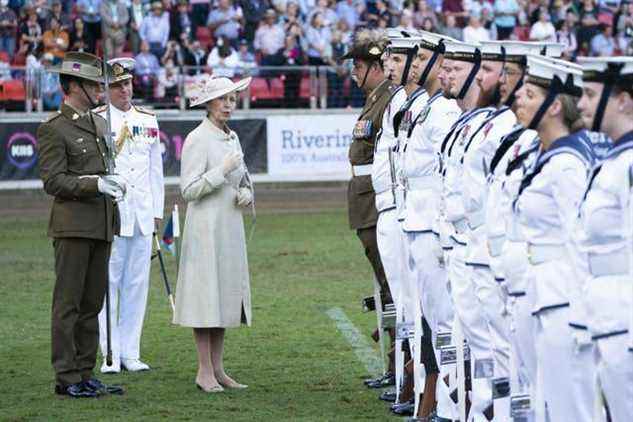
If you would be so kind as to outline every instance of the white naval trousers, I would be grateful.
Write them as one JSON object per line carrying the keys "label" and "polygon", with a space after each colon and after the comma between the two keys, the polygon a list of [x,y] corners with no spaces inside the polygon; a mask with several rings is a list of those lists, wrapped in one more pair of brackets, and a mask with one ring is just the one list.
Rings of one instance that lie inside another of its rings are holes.
{"label": "white naval trousers", "polygon": [[[570,319],[570,307],[563,307],[543,310],[537,314],[535,328],[535,341],[537,372],[537,380],[535,402],[536,422],[562,421],[592,422],[595,394],[595,366],[592,346],[578,348],[574,339],[572,329],[569,325]],[[529,291],[533,288],[534,280],[538,280],[538,286],[554,285],[556,283],[564,283],[567,277],[573,277],[574,273],[569,264],[563,260],[557,259],[528,267]],[[546,416],[538,410],[543,408],[541,400],[545,402]]]}
{"label": "white naval trousers", "polygon": [[470,350],[471,362],[471,378],[472,382],[471,405],[469,416],[469,421],[487,421],[483,413],[492,402],[492,393],[489,379],[474,379],[474,361],[479,360],[492,359],[493,357],[488,326],[481,311],[470,274],[470,268],[465,265],[466,246],[455,243],[450,254],[448,273],[450,281],[452,298],[454,306],[455,318],[459,320]]}
{"label": "white naval trousers", "polygon": [[[122,359],[140,359],[140,342],[148,295],[152,245],[152,235],[142,235],[137,223],[135,223],[134,235],[130,237],[115,236],[112,246],[109,269],[110,318],[111,324],[112,354],[115,361]],[[106,353],[106,313],[104,300],[104,307],[99,314],[100,346],[104,357]]]}
{"label": "white naval trousers", "polygon": [[[633,351],[629,349],[629,334],[621,334],[602,338],[596,339],[597,353],[597,370],[600,381],[612,418],[613,422],[633,421]],[[631,278],[627,275],[610,275],[590,279],[588,286],[588,293],[591,316],[591,324],[599,327],[598,333],[603,333],[633,328],[629,326],[629,320],[633,306],[633,298],[631,294]]]}
{"label": "white naval trousers", "polygon": [[433,349],[438,367],[440,372],[436,390],[438,416],[452,418],[456,413],[456,408],[450,397],[450,392],[444,383],[443,379],[448,373],[449,368],[440,365],[440,357],[436,342],[437,333],[445,332],[450,333],[453,321],[453,308],[448,288],[447,273],[443,265],[439,262],[438,255],[441,251],[438,237],[431,232],[407,232],[409,254],[408,269],[409,279],[417,281],[421,309],[431,329],[433,342]]}

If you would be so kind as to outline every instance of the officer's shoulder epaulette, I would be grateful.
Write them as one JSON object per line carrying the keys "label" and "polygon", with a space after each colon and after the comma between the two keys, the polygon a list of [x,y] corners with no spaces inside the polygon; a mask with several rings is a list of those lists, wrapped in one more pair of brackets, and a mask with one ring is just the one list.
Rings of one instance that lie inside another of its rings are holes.
{"label": "officer's shoulder epaulette", "polygon": [[148,109],[138,106],[135,105],[133,106],[138,112],[152,116],[156,116],[156,113]]}
{"label": "officer's shoulder epaulette", "polygon": [[44,123],[48,123],[61,116],[62,115],[60,110],[58,110],[48,116],[43,122]]}
{"label": "officer's shoulder epaulette", "polygon": [[107,109],[107,105],[104,104],[104,105],[99,106],[91,110],[92,112],[97,114],[100,113],[105,112]]}

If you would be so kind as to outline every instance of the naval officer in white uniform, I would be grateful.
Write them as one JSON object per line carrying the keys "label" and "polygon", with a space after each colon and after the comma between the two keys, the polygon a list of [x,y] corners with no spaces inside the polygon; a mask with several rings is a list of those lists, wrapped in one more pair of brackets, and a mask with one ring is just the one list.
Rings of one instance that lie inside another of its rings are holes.
{"label": "naval officer in white uniform", "polygon": [[[109,285],[111,301],[110,312],[113,360],[111,367],[104,362],[101,368],[102,373],[116,373],[123,369],[130,371],[150,370],[148,365],[140,360],[140,341],[148,294],[153,233],[163,216],[164,198],[163,168],[158,125],[155,114],[132,105],[132,72],[134,65],[134,59],[114,59],[110,61],[115,78],[110,82],[110,106],[111,125],[116,155],[116,173],[125,179],[127,186],[126,196],[118,204],[121,221],[120,235],[114,238],[109,266]],[[104,308],[99,315],[100,338],[101,348],[104,355],[106,348],[106,316]],[[102,117],[107,118],[106,106],[97,110]]]}

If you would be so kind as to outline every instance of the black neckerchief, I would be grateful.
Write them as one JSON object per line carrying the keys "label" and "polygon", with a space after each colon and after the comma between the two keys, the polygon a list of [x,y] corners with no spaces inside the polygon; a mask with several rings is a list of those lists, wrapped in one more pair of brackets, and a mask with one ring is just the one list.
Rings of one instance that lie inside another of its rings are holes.
{"label": "black neckerchief", "polygon": [[[506,111],[510,110],[510,108],[506,106],[502,106],[502,107],[495,111],[484,119],[482,123],[475,131],[470,137],[468,142],[465,146],[464,150],[464,154],[467,152],[472,142],[480,131],[485,128],[486,125],[493,120],[498,116],[502,114]],[[461,161],[463,164],[463,155]]]}
{"label": "black neckerchief", "polygon": [[526,130],[523,126],[519,125],[515,125],[514,129],[510,133],[503,137],[499,146],[495,152],[490,165],[489,174],[493,174],[496,168],[509,149],[511,148],[524,132]]}

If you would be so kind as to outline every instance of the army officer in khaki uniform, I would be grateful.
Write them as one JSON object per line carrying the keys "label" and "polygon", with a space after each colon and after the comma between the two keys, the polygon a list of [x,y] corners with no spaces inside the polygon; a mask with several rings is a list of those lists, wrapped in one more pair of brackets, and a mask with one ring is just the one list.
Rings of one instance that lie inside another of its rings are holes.
{"label": "army officer in khaki uniform", "polygon": [[366,94],[366,103],[353,130],[353,139],[348,153],[353,175],[348,187],[348,206],[350,226],[356,231],[380,285],[383,303],[392,303],[377,245],[376,230],[378,216],[375,204],[375,193],[372,186],[371,173],[376,138],[381,130],[383,114],[396,88],[386,77],[383,68],[381,57],[386,47],[387,40],[381,32],[369,30],[362,30],[356,33],[353,43],[348,53],[341,58],[344,60],[353,59],[352,77],[358,86]]}
{"label": "army officer in khaki uniform", "polygon": [[48,235],[53,238],[56,280],[53,294],[52,315],[52,359],[56,380],[55,393],[75,397],[94,397],[109,390],[92,376],[98,345],[98,314],[102,306],[106,290],[111,241],[118,230],[118,214],[114,200],[124,197],[124,185],[113,176],[107,176],[111,155],[104,138],[106,121],[89,110],[96,105],[103,80],[102,61],[97,57],[87,53],[67,52],[60,66],[47,69],[60,74],[60,80],[66,99],[60,110],[37,128],[40,172],[45,191],[54,197],[49,222]]}

